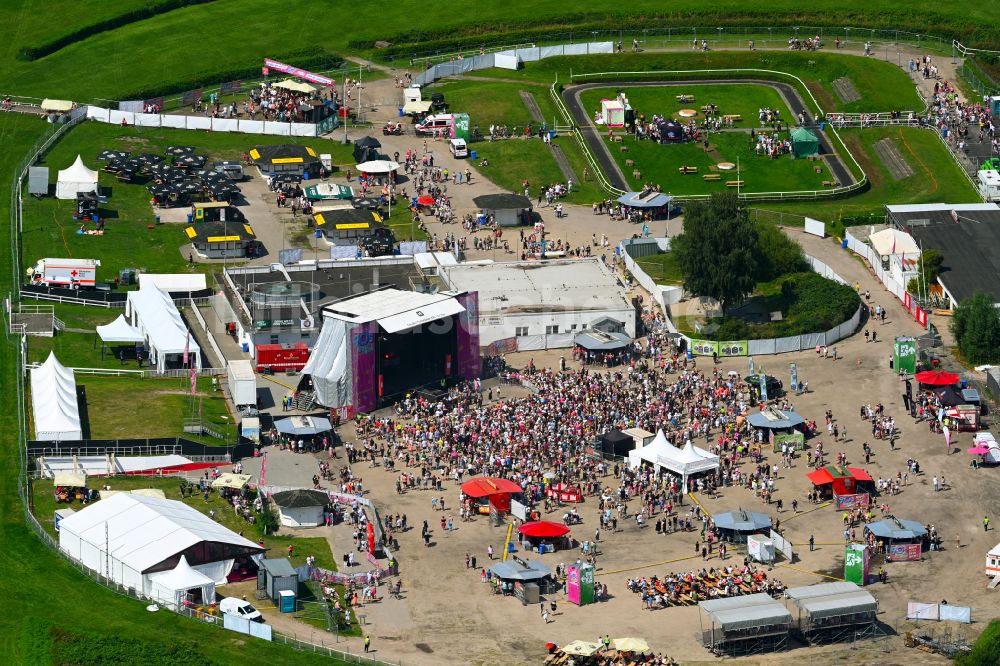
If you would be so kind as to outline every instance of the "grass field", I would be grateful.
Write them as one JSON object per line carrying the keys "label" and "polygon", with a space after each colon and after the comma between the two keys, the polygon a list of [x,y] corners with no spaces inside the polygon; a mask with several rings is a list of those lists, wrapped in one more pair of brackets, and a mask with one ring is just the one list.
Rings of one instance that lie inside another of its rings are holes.
{"label": "grass field", "polygon": [[443,92],[451,112],[469,112],[474,124],[479,126],[482,133],[486,135],[491,124],[511,125],[522,130],[529,123],[538,128],[538,123],[532,119],[528,109],[520,95],[520,91],[530,92],[534,97],[545,121],[550,127],[556,119],[556,124],[565,124],[562,120],[557,118],[557,112],[551,100],[548,87],[535,82],[511,83],[455,79],[443,79],[429,88],[433,92]]}
{"label": "grass field", "polygon": [[679,265],[674,254],[669,252],[664,252],[658,254],[640,258],[636,262],[657,284],[670,285],[679,284],[683,284],[683,275]]}
{"label": "grass field", "polygon": [[[550,147],[538,139],[509,139],[492,142],[481,142],[473,144],[472,148],[477,151],[477,159],[488,158],[489,167],[478,169],[481,173],[503,189],[519,193],[523,191],[522,183],[527,179],[530,185],[530,193],[533,198],[541,185],[548,185],[566,181],[551,153]],[[593,180],[579,183],[567,200],[571,202],[590,204],[597,200],[603,199],[606,195],[594,185]],[[577,154],[571,138],[565,137],[557,140],[567,156],[578,177],[582,178],[584,167],[581,158],[574,164]]]}
{"label": "grass field", "polygon": [[[102,260],[98,279],[111,279],[123,268],[138,268],[146,272],[172,272],[211,271],[212,265],[190,265],[180,247],[188,245],[181,225],[166,224],[154,226],[154,214],[144,182],[120,183],[110,174],[100,172],[101,192],[110,193],[109,202],[100,210],[107,222],[103,237],[76,234],[79,224],[72,219],[75,201],[25,198],[22,240],[22,259],[25,266],[47,256],[91,258]],[[211,161],[218,159],[236,159],[253,145],[298,142],[312,146],[319,152],[331,153],[335,162],[347,162],[351,147],[328,139],[263,136],[130,127],[88,122],[71,130],[52,150],[41,163],[50,167],[50,179],[54,182],[59,169],[66,168],[80,154],[89,168],[98,169],[104,164],[95,157],[104,149],[126,150],[134,153],[150,152],[161,154],[168,145],[193,145]]]}
{"label": "grass field", "polygon": [[[760,127],[759,108],[778,109],[782,121],[791,122],[795,120],[777,90],[768,86],[751,84],[693,85],[683,86],[646,87],[634,86],[595,88],[583,91],[579,96],[589,116],[593,116],[594,111],[599,110],[602,99],[614,99],[619,91],[624,91],[630,105],[638,114],[645,114],[647,121],[655,114],[685,122],[692,118],[681,118],[677,113],[682,109],[689,109],[698,112],[693,118],[700,124],[706,117],[700,108],[715,103],[720,115],[740,115],[743,119],[733,125],[738,128]],[[676,97],[683,95],[694,96],[694,101],[681,103]]]}

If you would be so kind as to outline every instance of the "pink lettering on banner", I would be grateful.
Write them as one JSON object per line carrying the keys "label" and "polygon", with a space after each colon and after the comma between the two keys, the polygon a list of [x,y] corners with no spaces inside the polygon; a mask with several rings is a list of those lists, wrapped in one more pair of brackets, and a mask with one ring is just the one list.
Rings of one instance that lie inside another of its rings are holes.
{"label": "pink lettering on banner", "polygon": [[264,67],[273,70],[306,80],[317,84],[330,87],[335,86],[335,81],[327,77],[299,68],[291,66],[281,62],[265,58],[264,61]]}

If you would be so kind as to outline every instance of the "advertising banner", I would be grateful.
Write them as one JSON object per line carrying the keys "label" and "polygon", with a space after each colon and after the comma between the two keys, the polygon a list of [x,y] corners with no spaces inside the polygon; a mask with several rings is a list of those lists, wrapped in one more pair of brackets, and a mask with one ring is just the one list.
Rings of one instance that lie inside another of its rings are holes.
{"label": "advertising banner", "polygon": [[804,450],[805,446],[805,438],[804,433],[798,431],[790,433],[781,433],[771,430],[771,443],[773,447],[773,452],[780,452],[783,444],[788,444],[794,450]]}
{"label": "advertising banner", "polygon": [[902,370],[909,374],[914,374],[916,371],[917,349],[917,344],[915,339],[911,337],[900,336],[895,338],[894,345],[894,361],[893,368],[897,373]]}
{"label": "advertising banner", "polygon": [[594,567],[587,564],[582,564],[580,571],[579,596],[579,605],[584,605],[593,603],[594,599]]}
{"label": "advertising banner", "polygon": [[711,356],[715,353],[718,353],[718,342],[703,340],[690,339],[690,349],[694,355]]}
{"label": "advertising banner", "polygon": [[851,509],[859,507],[868,507],[870,504],[870,495],[866,493],[835,495],[835,505],[836,509]]}
{"label": "advertising banner", "polygon": [[844,579],[862,586],[866,584],[869,564],[868,550],[866,546],[859,544],[849,544],[845,546],[845,572]]}
{"label": "advertising banner", "polygon": [[790,388],[793,392],[797,390],[798,383],[797,380],[797,363],[790,363]]}
{"label": "advertising banner", "polygon": [[766,380],[766,376],[763,372],[759,375],[760,385],[760,393],[762,402],[767,402],[768,398]]}
{"label": "advertising banner", "polygon": [[716,343],[717,347],[717,351],[720,357],[746,356],[748,353],[748,341],[743,340],[741,341],[723,341]]}
{"label": "advertising banner", "polygon": [[918,542],[917,544],[894,544],[890,545],[887,557],[888,561],[919,561],[921,558],[921,546]]}
{"label": "advertising banner", "polygon": [[567,570],[567,579],[566,583],[567,593],[567,600],[571,603],[581,605],[580,598],[580,571],[577,566],[570,564]]}
{"label": "advertising banner", "polygon": [[324,86],[331,86],[335,85],[335,81],[327,77],[285,64],[265,57],[264,62],[264,67],[274,71],[279,72]]}
{"label": "advertising banner", "polygon": [[374,527],[370,520],[367,524],[367,531],[368,551],[370,554],[375,552],[375,542]]}

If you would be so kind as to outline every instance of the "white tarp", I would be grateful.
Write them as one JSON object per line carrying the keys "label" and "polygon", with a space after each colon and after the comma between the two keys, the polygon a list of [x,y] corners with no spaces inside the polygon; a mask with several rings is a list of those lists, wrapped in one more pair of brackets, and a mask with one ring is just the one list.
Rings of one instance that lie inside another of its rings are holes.
{"label": "white tarp", "polygon": [[325,316],[320,334],[302,372],[311,376],[318,404],[328,407],[350,406],[352,398],[352,384],[348,338],[347,322]]}
{"label": "white tarp", "polygon": [[189,357],[189,365],[193,364],[196,369],[201,369],[200,348],[181,317],[173,301],[166,292],[154,287],[148,287],[137,291],[128,292],[125,314],[143,335],[150,350],[150,360],[156,363],[157,371],[161,373],[166,370],[167,356],[184,354],[186,349],[194,358]]}
{"label": "white tarp", "polygon": [[935,603],[908,602],[907,607],[907,619],[922,620],[939,620],[939,606]]}
{"label": "white tarp", "polygon": [[45,363],[31,371],[31,393],[35,434],[36,440],[53,441],[69,441],[82,439],[82,431],[77,398],[74,371],[65,367],[59,363],[51,351]]}
{"label": "white tarp", "polygon": [[804,230],[807,233],[821,237],[821,238],[825,237],[825,223],[821,221],[806,217]]}
{"label": "white tarp", "polygon": [[206,277],[203,273],[187,274],[165,274],[139,273],[138,280],[140,289],[154,287],[169,292],[178,292],[199,291],[207,288]]}
{"label": "white tarp", "polygon": [[517,54],[497,53],[495,56],[495,67],[504,69],[515,70],[519,69],[521,60]]}
{"label": "white tarp", "polygon": [[73,101],[52,99],[45,98],[39,107],[44,111],[57,112],[66,112],[72,110],[73,106]]}
{"label": "white tarp", "polygon": [[67,168],[58,172],[56,191],[56,199],[75,199],[78,193],[96,192],[98,188],[98,172],[90,169],[84,165],[82,158],[79,154],[74,164]]}
{"label": "white tarp", "polygon": [[154,600],[169,605],[176,609],[181,606],[187,595],[188,591],[196,589],[200,591],[202,600],[206,603],[212,603],[215,599],[215,582],[203,573],[194,569],[187,561],[186,557],[182,555],[176,567],[171,570],[154,573],[149,575],[152,586],[150,592],[150,597]]}
{"label": "white tarp", "polygon": [[888,228],[871,235],[869,239],[872,246],[879,255],[884,256],[895,254],[920,254],[920,249],[910,234],[896,229]]}
{"label": "white tarp", "polygon": [[144,341],[144,337],[140,331],[127,322],[124,315],[120,314],[115,320],[108,324],[96,326],[96,331],[103,342],[110,343],[139,343]]}

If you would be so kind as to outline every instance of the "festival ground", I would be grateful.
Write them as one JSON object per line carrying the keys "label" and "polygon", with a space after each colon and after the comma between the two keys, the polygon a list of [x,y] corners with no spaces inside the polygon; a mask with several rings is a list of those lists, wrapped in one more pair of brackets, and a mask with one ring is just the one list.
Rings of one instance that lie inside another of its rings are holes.
{"label": "festival ground", "polygon": [[[693,607],[644,611],[639,596],[625,589],[626,578],[683,572],[721,564],[717,557],[706,562],[693,554],[698,532],[656,535],[651,521],[639,529],[633,520],[620,521],[618,534],[602,530],[597,580],[607,585],[612,599],[582,608],[566,603],[563,595],[552,623],[545,625],[536,607],[524,607],[514,598],[495,597],[465,565],[466,553],[476,554],[478,567],[488,565],[487,546],[499,551],[506,530],[489,526],[486,520],[458,521],[458,484],[446,480],[443,495],[457,528],[449,532],[440,530],[441,512],[432,510],[431,499],[440,493],[416,490],[400,496],[393,490],[397,474],[361,461],[352,468],[363,479],[367,494],[391,513],[405,513],[411,526],[427,520],[433,530],[431,548],[422,546],[417,528],[399,536],[404,600],[387,599],[364,608],[374,646],[384,657],[412,663],[538,663],[547,641],[593,640],[604,634],[645,636],[654,648],[687,663],[712,659],[698,643],[699,611]],[[809,394],[789,397],[798,412],[821,423],[828,408],[848,435],[847,441],[834,443],[824,434],[809,442],[823,441],[829,456],[845,451],[851,464],[866,468],[875,479],[894,477],[912,456],[922,468],[899,495],[879,498],[877,504],[888,503],[894,515],[935,525],[944,541],[944,550],[926,554],[922,562],[888,564],[889,584],[869,587],[880,601],[879,621],[898,634],[886,641],[792,651],[767,657],[770,664],[808,657],[820,663],[886,661],[882,649],[903,650],[901,634],[913,626],[904,620],[907,601],[940,602],[972,606],[973,618],[987,618],[994,603],[982,570],[985,553],[997,540],[993,532],[983,533],[982,516],[995,514],[1000,506],[990,491],[997,470],[971,470],[965,453],[947,454],[942,438],[902,413],[901,384],[887,366],[893,334],[917,334],[916,325],[905,318],[901,307],[889,301],[860,265],[831,242],[795,234],[808,250],[872,292],[872,302],[888,306],[890,315],[884,325],[873,324],[881,341],[868,344],[860,334],[838,345],[840,360],[824,359],[810,352],[754,360],[787,383],[788,363],[797,362],[800,379],[809,382]],[[806,460],[799,456],[792,469],[780,469],[775,497],[784,500],[781,514],[742,488],[726,487],[717,499],[697,498],[709,513],[739,507],[765,512],[779,520],[798,557],[792,565],[781,563],[770,574],[788,585],[805,585],[843,576],[843,539],[842,515],[832,507],[809,504]],[[268,455],[268,483],[306,483],[316,468],[313,460],[275,450]],[[871,437],[870,423],[859,418],[859,405],[879,402],[896,418],[902,435],[895,451]],[[518,353],[507,360],[515,366],[557,367],[563,352]],[[598,521],[595,497],[578,506],[585,522],[572,531],[578,540],[592,539]],[[549,566],[574,561],[578,551],[565,551],[540,557]],[[747,373],[747,358],[721,360],[719,370]],[[863,464],[862,443],[868,441],[876,452],[870,465]],[[935,494],[930,480],[934,475],[945,479],[944,490]],[[971,438],[963,433],[955,446],[964,451]],[[712,371],[711,359],[701,358],[698,369]],[[559,521],[566,508],[555,510],[545,517]],[[503,386],[503,398],[524,390]],[[731,555],[726,562],[742,564],[742,554]],[[954,628],[975,635],[977,626]],[[798,499],[799,512],[790,511],[791,499]],[[341,434],[350,441],[353,428],[345,427]],[[808,552],[809,536],[815,537],[815,551]],[[346,526],[341,541],[350,544]],[[925,664],[934,658],[921,653]],[[609,475],[607,485],[618,487]]]}

